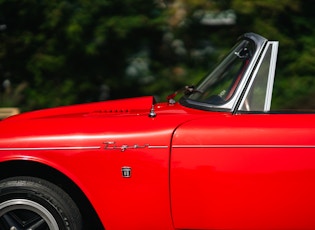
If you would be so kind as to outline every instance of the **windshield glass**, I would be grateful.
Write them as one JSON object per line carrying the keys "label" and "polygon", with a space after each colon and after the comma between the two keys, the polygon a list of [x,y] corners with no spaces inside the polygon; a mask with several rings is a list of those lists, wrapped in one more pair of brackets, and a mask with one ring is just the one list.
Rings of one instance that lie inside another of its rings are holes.
{"label": "windshield glass", "polygon": [[247,40],[243,40],[236,44],[233,48],[218,66],[211,73],[206,76],[190,95],[186,96],[186,98],[197,102],[205,103],[213,105],[220,105],[224,104],[230,100],[234,94],[248,66],[254,52],[254,45],[252,41]]}

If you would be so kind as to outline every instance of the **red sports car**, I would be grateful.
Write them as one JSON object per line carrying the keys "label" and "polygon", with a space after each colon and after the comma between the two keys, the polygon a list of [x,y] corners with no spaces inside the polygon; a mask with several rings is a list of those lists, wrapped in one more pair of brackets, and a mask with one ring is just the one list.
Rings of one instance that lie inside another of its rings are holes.
{"label": "red sports car", "polygon": [[315,229],[315,114],[297,113],[277,113],[270,110],[278,46],[278,42],[268,40],[254,33],[247,33],[241,37],[222,62],[195,87],[186,87],[178,103],[171,96],[166,103],[156,103],[152,96],[121,100],[116,100],[55,108],[21,114],[0,121],[0,229],[9,230],[34,229],[66,230],[93,229],[120,230],[125,229],[144,230],[209,229]]}

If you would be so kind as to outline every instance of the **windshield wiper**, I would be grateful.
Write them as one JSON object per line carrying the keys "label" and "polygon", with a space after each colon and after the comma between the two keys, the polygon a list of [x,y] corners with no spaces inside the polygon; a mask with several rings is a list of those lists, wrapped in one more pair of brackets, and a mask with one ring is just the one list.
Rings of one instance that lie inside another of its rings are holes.
{"label": "windshield wiper", "polygon": [[197,92],[199,93],[203,93],[202,92],[195,89],[195,86],[185,86],[185,87],[179,90],[178,90],[171,94],[167,96],[167,100],[170,104],[174,104],[175,102],[174,98],[178,95],[176,94],[182,93],[187,96],[189,96]]}
{"label": "windshield wiper", "polygon": [[188,96],[197,92],[198,92],[202,93],[200,91],[196,90],[195,91],[195,86],[185,86],[184,90],[184,94],[187,96]]}

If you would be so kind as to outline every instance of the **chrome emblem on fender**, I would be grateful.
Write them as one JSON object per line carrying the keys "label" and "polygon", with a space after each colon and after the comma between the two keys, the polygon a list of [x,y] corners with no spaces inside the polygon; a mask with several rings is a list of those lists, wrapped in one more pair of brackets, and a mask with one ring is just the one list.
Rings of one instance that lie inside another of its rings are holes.
{"label": "chrome emblem on fender", "polygon": [[126,178],[130,178],[131,176],[131,167],[125,166],[121,168],[122,176],[122,177]]}
{"label": "chrome emblem on fender", "polygon": [[149,146],[149,144],[139,145],[138,144],[132,145],[128,145],[124,144],[120,146],[118,145],[113,141],[107,141],[109,142],[104,142],[105,146],[104,145],[104,149],[109,150],[117,150],[117,149],[121,151],[122,152],[126,151],[128,149],[141,149],[148,148]]}
{"label": "chrome emblem on fender", "polygon": [[149,144],[143,144],[141,145],[137,144],[129,145],[125,144],[121,144],[121,145],[115,143],[117,142],[113,141],[105,141],[107,142],[103,142],[103,149],[108,150],[119,150],[122,152],[124,152],[129,149],[167,149],[168,147],[169,146],[159,145],[153,145],[153,146]]}

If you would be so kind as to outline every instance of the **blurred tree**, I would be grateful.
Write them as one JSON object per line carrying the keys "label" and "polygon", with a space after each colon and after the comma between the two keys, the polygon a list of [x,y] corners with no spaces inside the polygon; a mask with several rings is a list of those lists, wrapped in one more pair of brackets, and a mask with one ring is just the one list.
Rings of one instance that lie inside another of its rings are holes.
{"label": "blurred tree", "polygon": [[187,84],[195,84],[217,62],[217,58],[229,49],[239,35],[249,31],[259,33],[268,38],[280,41],[280,54],[283,58],[279,60],[277,71],[277,85],[274,95],[279,98],[272,104],[276,107],[291,107],[305,98],[300,97],[302,91],[311,94],[314,90],[315,84],[309,84],[315,71],[312,64],[314,60],[314,17],[311,10],[313,5],[312,1],[284,0],[276,3],[272,0],[174,0],[170,1],[156,0],[127,0],[123,1],[103,0],[66,0],[62,1],[50,0],[1,0],[0,5],[0,28],[7,28],[0,33],[0,82],[10,82],[10,93],[2,85],[0,105],[13,105],[28,110],[59,105],[152,94],[164,99],[166,95]]}
{"label": "blurred tree", "polygon": [[24,94],[23,108],[30,109],[66,104],[98,100],[106,85],[110,87],[113,97],[122,97],[133,95],[129,82],[122,79],[125,75],[125,67],[129,55],[139,50],[141,46],[150,40],[150,45],[155,47],[154,42],[158,40],[162,29],[163,21],[160,8],[154,2],[142,0],[124,1],[88,1],[84,0],[72,1],[52,1],[44,0],[36,1],[20,0],[0,1],[0,23],[6,25],[7,29],[1,33],[1,45],[0,58],[2,77],[2,81],[8,80],[16,84],[26,81],[29,85]]}
{"label": "blurred tree", "polygon": [[315,2],[304,0],[300,1],[290,0],[279,1],[275,4],[274,0],[232,0],[232,6],[238,14],[239,22],[242,27],[242,31],[252,31],[260,34],[271,40],[276,40],[280,41],[280,45],[278,57],[276,80],[274,90],[274,99],[272,105],[273,109],[284,108],[297,108],[295,107],[315,108],[315,101],[307,99],[311,96],[315,94],[315,83],[314,79],[315,71],[314,67],[315,59],[315,29],[314,27],[315,17],[312,11]]}

